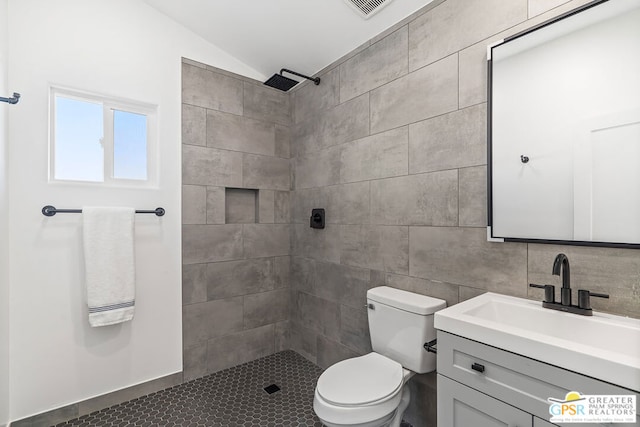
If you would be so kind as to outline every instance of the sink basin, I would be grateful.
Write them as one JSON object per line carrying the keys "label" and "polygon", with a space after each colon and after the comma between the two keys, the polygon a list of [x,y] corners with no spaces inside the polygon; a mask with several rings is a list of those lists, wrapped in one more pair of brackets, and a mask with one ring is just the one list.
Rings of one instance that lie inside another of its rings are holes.
{"label": "sink basin", "polygon": [[640,320],[596,312],[590,317],[542,308],[541,302],[491,293],[486,293],[435,313],[435,328],[551,364],[636,391],[640,391]]}

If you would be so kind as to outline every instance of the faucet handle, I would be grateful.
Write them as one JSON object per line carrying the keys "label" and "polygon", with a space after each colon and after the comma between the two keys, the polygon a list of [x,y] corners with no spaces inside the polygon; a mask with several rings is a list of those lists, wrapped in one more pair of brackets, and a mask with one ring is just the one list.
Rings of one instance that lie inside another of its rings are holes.
{"label": "faucet handle", "polygon": [[545,290],[544,297],[544,302],[553,303],[555,303],[555,287],[556,286],[544,284],[546,285],[532,284],[532,283],[528,285],[531,287],[544,289]]}
{"label": "faucet handle", "polygon": [[584,309],[591,309],[590,301],[590,297],[609,298],[609,294],[598,293],[594,293],[587,290],[580,289],[578,292],[578,304],[579,308]]}

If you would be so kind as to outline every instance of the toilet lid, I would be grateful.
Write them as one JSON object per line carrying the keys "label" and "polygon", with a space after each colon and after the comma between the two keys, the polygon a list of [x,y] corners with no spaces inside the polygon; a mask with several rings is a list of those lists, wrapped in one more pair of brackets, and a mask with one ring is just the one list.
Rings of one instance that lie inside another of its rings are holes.
{"label": "toilet lid", "polygon": [[317,384],[317,391],[323,399],[333,404],[345,406],[363,405],[384,399],[398,390],[402,386],[403,376],[403,368],[399,363],[376,353],[370,353],[364,356],[348,359],[335,364],[328,368],[320,377]]}

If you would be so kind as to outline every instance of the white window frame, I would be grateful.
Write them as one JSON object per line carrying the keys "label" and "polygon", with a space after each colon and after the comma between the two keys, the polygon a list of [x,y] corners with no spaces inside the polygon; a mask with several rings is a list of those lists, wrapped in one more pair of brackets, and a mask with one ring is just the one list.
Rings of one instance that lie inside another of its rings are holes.
{"label": "white window frame", "polygon": [[[158,167],[159,163],[158,152],[158,111],[157,105],[105,96],[84,91],[57,86],[50,86],[50,104],[49,149],[49,183],[70,183],[86,185],[103,186],[145,187],[158,188]],[[67,98],[87,102],[91,102],[102,105],[103,115],[103,140],[104,158],[103,181],[90,181],[55,178],[55,133],[56,117],[55,100],[58,95]],[[147,120],[147,178],[143,180],[118,178],[114,178],[114,110],[145,115]]]}

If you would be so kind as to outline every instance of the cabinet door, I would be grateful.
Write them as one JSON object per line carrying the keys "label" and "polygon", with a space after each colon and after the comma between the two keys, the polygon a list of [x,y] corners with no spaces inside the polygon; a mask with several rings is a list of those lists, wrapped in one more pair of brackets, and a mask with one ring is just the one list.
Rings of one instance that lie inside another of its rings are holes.
{"label": "cabinet door", "polygon": [[437,401],[438,417],[438,427],[530,427],[534,424],[532,415],[450,379],[438,374],[438,397]]}

